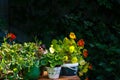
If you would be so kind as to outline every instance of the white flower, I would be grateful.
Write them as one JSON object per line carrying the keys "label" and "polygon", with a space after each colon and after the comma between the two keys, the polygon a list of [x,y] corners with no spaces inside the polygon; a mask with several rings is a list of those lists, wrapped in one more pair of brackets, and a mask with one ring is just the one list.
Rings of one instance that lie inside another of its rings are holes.
{"label": "white flower", "polygon": [[55,52],[55,48],[54,50],[53,45],[51,45],[51,47],[49,49],[50,52],[53,53]]}

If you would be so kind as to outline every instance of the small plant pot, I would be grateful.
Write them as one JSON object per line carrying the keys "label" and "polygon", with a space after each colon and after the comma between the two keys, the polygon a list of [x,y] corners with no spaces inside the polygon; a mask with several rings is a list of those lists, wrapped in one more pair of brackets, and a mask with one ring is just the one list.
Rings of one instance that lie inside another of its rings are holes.
{"label": "small plant pot", "polygon": [[78,63],[73,63],[75,64],[71,63],[66,63],[68,64],[63,64],[61,68],[61,72],[60,75],[63,76],[73,76],[77,75],[78,67]]}
{"label": "small plant pot", "polygon": [[59,78],[60,73],[61,69],[61,67],[54,67],[56,68],[47,67],[48,77],[51,79],[55,79]]}
{"label": "small plant pot", "polygon": [[40,71],[39,67],[34,66],[30,68],[30,71],[26,71],[24,75],[24,79],[27,80],[37,80],[38,79],[40,75]]}

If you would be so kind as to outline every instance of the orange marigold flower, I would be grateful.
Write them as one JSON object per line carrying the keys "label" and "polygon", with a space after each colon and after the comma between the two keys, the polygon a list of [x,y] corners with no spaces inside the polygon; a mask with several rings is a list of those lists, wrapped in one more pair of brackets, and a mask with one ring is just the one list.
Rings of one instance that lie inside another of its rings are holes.
{"label": "orange marigold flower", "polygon": [[93,67],[91,63],[88,68],[91,70],[93,69]]}
{"label": "orange marigold flower", "polygon": [[88,55],[88,51],[89,50],[85,49],[83,51],[83,56],[86,58]]}
{"label": "orange marigold flower", "polygon": [[83,47],[85,43],[83,39],[81,39],[77,42],[78,46],[82,46]]}
{"label": "orange marigold flower", "polygon": [[76,37],[75,33],[71,32],[70,33],[69,37],[72,39],[76,39]]}

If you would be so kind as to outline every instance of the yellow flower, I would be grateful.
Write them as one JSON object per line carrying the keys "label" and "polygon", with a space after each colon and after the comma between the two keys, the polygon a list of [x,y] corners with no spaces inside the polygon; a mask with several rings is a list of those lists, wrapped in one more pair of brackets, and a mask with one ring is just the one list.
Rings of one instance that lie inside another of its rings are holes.
{"label": "yellow flower", "polygon": [[74,46],[70,46],[69,49],[70,53],[73,53],[75,49],[75,47]]}
{"label": "yellow flower", "polygon": [[64,58],[64,61],[68,61],[68,56],[64,56],[63,60]]}
{"label": "yellow flower", "polygon": [[81,71],[84,73],[85,73],[89,70],[86,68],[85,68]]}
{"label": "yellow flower", "polygon": [[69,37],[72,39],[76,39],[76,35],[72,32],[71,31]]}
{"label": "yellow flower", "polygon": [[78,61],[77,57],[73,57],[71,62],[74,63],[76,63]]}
{"label": "yellow flower", "polygon": [[83,76],[83,73],[81,72],[79,72],[79,76]]}
{"label": "yellow flower", "polygon": [[54,53],[55,52],[55,48],[54,50],[53,45],[51,45],[51,47],[49,49],[51,53]]}
{"label": "yellow flower", "polygon": [[80,63],[81,66],[86,64],[85,60],[81,60]]}

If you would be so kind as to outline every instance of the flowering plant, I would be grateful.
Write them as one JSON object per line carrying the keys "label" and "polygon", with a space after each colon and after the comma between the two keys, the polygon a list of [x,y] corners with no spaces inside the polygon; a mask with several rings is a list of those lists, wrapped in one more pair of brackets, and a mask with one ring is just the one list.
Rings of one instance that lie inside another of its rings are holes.
{"label": "flowering plant", "polygon": [[82,60],[84,56],[86,58],[88,56],[87,49],[84,49],[84,45],[85,43],[83,39],[78,40],[78,42],[74,41],[76,40],[76,36],[72,31],[69,36],[69,38],[65,37],[62,43],[62,48],[64,55],[64,61],[67,63],[75,63],[79,61],[80,58]]}
{"label": "flowering plant", "polygon": [[79,73],[80,77],[81,76],[88,71],[89,64],[85,59],[87,58],[88,54],[88,53],[87,49],[84,48],[85,44],[84,40],[83,39],[79,39],[78,42],[75,34],[76,33],[70,32],[69,37],[69,38],[66,37],[62,40],[58,40],[54,39],[52,42],[52,45],[53,49],[51,50],[55,50],[57,53],[61,53],[62,54],[64,63],[78,63],[79,65],[78,69],[79,69],[80,72]]}
{"label": "flowering plant", "polygon": [[[22,78],[23,80],[23,73],[21,72],[24,68],[26,72],[27,71],[30,71],[30,68],[35,65],[36,66],[40,67],[39,66],[39,64],[36,64],[40,62],[37,62],[38,57],[36,57],[36,51],[38,50],[38,46],[36,46],[36,43],[30,42],[26,43],[25,41],[24,44],[23,44],[12,42],[16,37],[13,33],[8,33],[6,37],[5,36],[4,41],[0,47],[0,80],[1,78],[13,80],[21,79]],[[9,43],[10,41],[10,45]]]}
{"label": "flowering plant", "polygon": [[41,64],[41,65],[49,67],[57,67],[62,65],[63,63],[63,58],[62,54],[57,52],[53,47],[53,46],[52,44],[46,54],[44,54],[42,55],[40,60]]}

